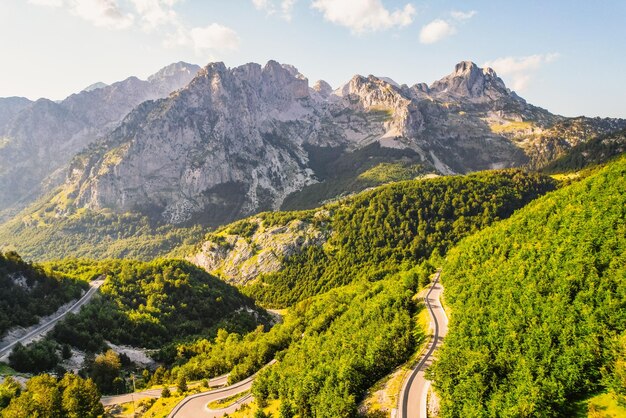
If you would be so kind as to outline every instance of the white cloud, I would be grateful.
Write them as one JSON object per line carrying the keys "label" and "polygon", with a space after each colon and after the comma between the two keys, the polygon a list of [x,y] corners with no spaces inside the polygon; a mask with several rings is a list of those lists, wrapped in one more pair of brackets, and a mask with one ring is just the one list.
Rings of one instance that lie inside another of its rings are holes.
{"label": "white cloud", "polygon": [[453,11],[450,13],[451,19],[436,19],[423,26],[420,32],[420,42],[424,44],[432,44],[453,35],[457,33],[457,27],[460,23],[470,19],[478,13],[472,10],[467,12],[459,11]]}
{"label": "white cloud", "polygon": [[467,12],[459,11],[452,11],[451,13],[451,17],[456,20],[459,21],[467,20],[471,18],[477,14],[477,12],[473,10]]}
{"label": "white cloud", "polygon": [[440,19],[436,19],[423,27],[420,32],[420,42],[424,44],[431,44],[439,41],[456,33],[456,28],[448,22],[444,20]]}
{"label": "white cloud", "polygon": [[521,91],[527,88],[535,72],[545,65],[553,62],[559,58],[560,53],[550,53],[548,54],[538,54],[521,57],[503,57],[483,63],[483,67],[491,67],[501,76],[505,76],[510,79],[512,89],[516,91]]}
{"label": "white cloud", "polygon": [[269,15],[277,15],[285,20],[290,21],[292,16],[292,10],[296,0],[252,0],[253,4],[257,10],[265,11]]}
{"label": "white cloud", "polygon": [[232,29],[217,23],[213,23],[205,27],[196,27],[186,32],[181,26],[178,31],[167,38],[164,44],[168,47],[185,46],[193,48],[197,55],[203,55],[209,52],[223,52],[237,50],[239,46],[240,39],[236,31]]}
{"label": "white cloud", "polygon": [[121,29],[126,28],[132,25],[134,19],[133,15],[122,11],[115,0],[71,0],[66,2],[66,6],[70,9],[71,13],[82,18],[99,27],[104,27],[114,29]]}
{"label": "white cloud", "polygon": [[[207,26],[190,28],[184,24],[174,9],[175,4],[182,0],[126,0],[126,6],[134,8],[134,13],[122,9],[117,0],[28,0],[32,4],[40,6],[61,7],[67,10],[72,14],[90,22],[96,26],[114,29],[125,29],[137,22],[144,32],[150,32],[158,28],[164,28],[165,32],[163,44],[167,47],[190,47],[199,55],[204,55],[208,52],[223,52],[238,49],[240,40],[238,34],[232,29],[217,23],[212,23]],[[280,8],[285,12],[290,11],[294,0],[282,0]],[[272,0],[252,0],[256,3],[262,4]]]}
{"label": "white cloud", "polygon": [[354,33],[358,34],[370,31],[386,30],[395,27],[403,27],[412,23],[416,12],[414,7],[410,4],[406,4],[403,8],[391,12],[383,6],[380,0],[315,0],[312,4],[313,8],[323,13],[325,19],[335,24],[347,27]]}
{"label": "white cloud", "polygon": [[142,28],[147,31],[150,31],[159,26],[170,24],[179,24],[179,19],[176,13],[173,9],[174,4],[179,0],[130,0],[132,4],[133,4],[142,24]]}

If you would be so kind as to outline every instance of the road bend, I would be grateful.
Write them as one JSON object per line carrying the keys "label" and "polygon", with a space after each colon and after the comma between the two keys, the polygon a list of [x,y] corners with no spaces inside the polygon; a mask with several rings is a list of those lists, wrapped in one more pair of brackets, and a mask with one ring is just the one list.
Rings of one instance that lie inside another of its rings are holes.
{"label": "road bend", "polygon": [[[248,378],[225,388],[210,391],[188,396],[181,401],[169,414],[167,418],[216,418],[224,416],[227,413],[231,413],[238,409],[242,404],[251,402],[253,398],[251,394],[244,396],[232,405],[226,408],[217,410],[212,410],[207,407],[208,403],[230,397],[250,390],[255,377],[258,372]],[[271,360],[264,368],[274,364],[277,360]]]}
{"label": "road bend", "polygon": [[440,299],[444,289],[439,281],[441,272],[440,268],[436,274],[433,283],[425,297],[425,303],[431,317],[431,328],[433,332],[431,337],[427,345],[426,350],[415,367],[411,370],[404,383],[399,398],[398,413],[397,418],[427,418],[427,395],[430,383],[425,376],[425,371],[432,363],[434,359],[434,352],[440,347],[448,329],[448,320],[443,308]]}
{"label": "road bend", "polygon": [[[162,391],[164,389],[151,389],[147,390],[119,395],[105,396],[101,397],[101,401],[104,406],[110,406],[133,402],[148,398],[153,398],[157,399],[161,397]],[[226,386],[229,374],[226,374],[209,380],[209,386],[214,388]],[[170,392],[174,393],[178,390],[176,386],[170,386],[169,388]],[[189,386],[193,389],[193,384]]]}

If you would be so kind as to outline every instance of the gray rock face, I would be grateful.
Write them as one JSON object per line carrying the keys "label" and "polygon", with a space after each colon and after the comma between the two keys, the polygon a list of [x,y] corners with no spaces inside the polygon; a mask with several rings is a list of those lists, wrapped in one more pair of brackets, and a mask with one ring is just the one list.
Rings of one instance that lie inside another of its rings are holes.
{"label": "gray rock face", "polygon": [[505,97],[509,97],[515,100],[521,99],[505,87],[504,81],[498,77],[493,69],[489,68],[482,69],[478,68],[476,64],[470,61],[463,61],[455,66],[455,71],[451,74],[433,83],[429,89],[429,93],[438,98],[454,100],[485,101],[493,101]]}
{"label": "gray rock face", "polygon": [[16,210],[26,205],[42,192],[44,179],[53,186],[64,180],[63,176],[54,176],[54,171],[66,165],[72,156],[89,144],[112,130],[134,107],[144,101],[165,97],[171,92],[184,86],[195,76],[199,67],[190,64],[176,63],[163,69],[145,81],[132,77],[109,86],[87,89],[58,103],[43,98],[34,103],[21,99],[8,111],[4,105],[9,99],[0,99],[0,133],[2,133],[4,146],[0,147],[0,211],[11,207]]}
{"label": "gray rock face", "polygon": [[[219,224],[263,210],[278,208],[287,196],[319,181],[316,169],[332,170],[326,163],[339,153],[351,153],[377,143],[386,148],[404,149],[421,158],[423,166],[444,174],[534,164],[558,154],[564,146],[559,138],[575,133],[584,141],[598,131],[626,126],[626,122],[587,119],[577,124],[529,104],[507,88],[493,70],[479,68],[471,62],[459,62],[453,73],[428,86],[422,82],[409,88],[375,76],[356,76],[335,91],[322,80],[310,88],[308,81],[295,67],[271,61],[264,66],[253,63],[230,69],[221,63],[209,64],[184,88],[161,100],[145,102],[133,110],[116,129],[72,161],[63,192],[73,203],[56,213],[85,207],[95,210],[105,209],[121,212],[137,210],[170,223],[198,222],[208,224]],[[69,112],[68,121],[79,125],[85,117],[105,127],[114,117],[104,105],[99,112],[85,111],[79,120],[73,120],[75,109],[85,107],[82,96],[55,110]],[[90,92],[108,103],[104,95],[123,105],[123,101],[111,86]],[[125,80],[126,91],[140,91],[141,80]],[[168,77],[184,74],[180,66],[167,69]]]}
{"label": "gray rock face", "polygon": [[[315,228],[312,223],[299,220],[293,220],[283,225],[265,227],[261,218],[254,218],[246,221],[258,225],[256,230],[250,237],[245,237],[222,230],[204,242],[200,251],[190,257],[189,261],[222,278],[229,282],[242,285],[255,280],[259,275],[279,271],[284,258],[299,253],[304,249],[312,245],[319,246],[326,242],[329,236],[330,232],[321,228]],[[328,220],[328,212],[320,211],[315,216],[317,220],[323,222]]]}

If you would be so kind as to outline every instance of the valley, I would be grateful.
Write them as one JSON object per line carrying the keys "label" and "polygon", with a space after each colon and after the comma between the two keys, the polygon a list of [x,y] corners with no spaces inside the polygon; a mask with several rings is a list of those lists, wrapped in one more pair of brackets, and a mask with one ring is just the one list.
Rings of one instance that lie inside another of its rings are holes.
{"label": "valley", "polygon": [[[0,99],[0,331],[9,343],[1,347],[0,417],[182,417],[215,416],[267,418],[410,417],[523,417],[586,416],[608,397],[619,407],[625,400],[626,357],[625,119],[561,116],[531,104],[507,86],[492,68],[461,60],[448,75],[430,84],[401,85],[386,77],[356,75],[335,90],[322,80],[313,84],[293,66],[272,61],[231,67],[215,61],[202,68],[179,61],[143,81],[132,77],[119,83],[96,85],[59,101]],[[42,165],[42,141],[51,149]]]}

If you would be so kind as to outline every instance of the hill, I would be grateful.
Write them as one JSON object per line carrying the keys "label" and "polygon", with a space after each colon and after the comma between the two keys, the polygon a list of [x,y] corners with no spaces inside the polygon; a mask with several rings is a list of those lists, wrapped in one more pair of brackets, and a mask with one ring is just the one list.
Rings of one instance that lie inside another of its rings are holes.
{"label": "hill", "polygon": [[622,157],[583,180],[549,194],[531,203],[511,217],[466,239],[448,253],[442,275],[446,301],[451,311],[450,331],[433,371],[435,387],[441,398],[442,417],[480,416],[566,416],[572,399],[595,390],[603,383],[621,381],[617,377],[623,370],[624,353],[617,343],[626,330],[626,226],[624,209],[626,205],[626,157]]}
{"label": "hill", "polygon": [[247,284],[242,291],[263,303],[275,306],[287,306],[297,301],[348,283],[365,272],[382,277],[405,266],[411,266],[429,258],[433,252],[440,255],[461,238],[473,233],[495,221],[507,217],[533,199],[555,188],[555,182],[550,178],[517,170],[499,171],[401,182],[381,187],[315,210],[300,212],[266,213],[225,227],[208,235],[201,251],[191,259],[195,263],[233,283]]}
{"label": "hill", "polygon": [[180,227],[155,223],[145,216],[134,213],[117,214],[104,211],[100,212],[87,210],[83,210],[69,216],[57,216],[54,210],[56,202],[42,198],[29,211],[25,211],[0,226],[0,242],[5,250],[16,250],[29,259],[40,261],[72,257],[97,259],[124,258],[147,260],[170,254],[174,249],[199,243],[207,231],[201,227]]}
{"label": "hill", "polygon": [[96,263],[85,260],[70,260],[52,263],[51,268],[61,271],[83,271],[88,274],[95,269],[106,272],[107,279],[100,289],[100,295],[82,309],[79,314],[69,316],[57,325],[50,336],[58,342],[93,352],[99,352],[106,346],[105,341],[139,347],[160,348],[169,343],[201,335],[214,335],[219,328],[237,331],[249,331],[261,323],[269,323],[269,317],[248,298],[232,287],[186,261],[158,259],[150,262],[123,260],[113,260]]}

